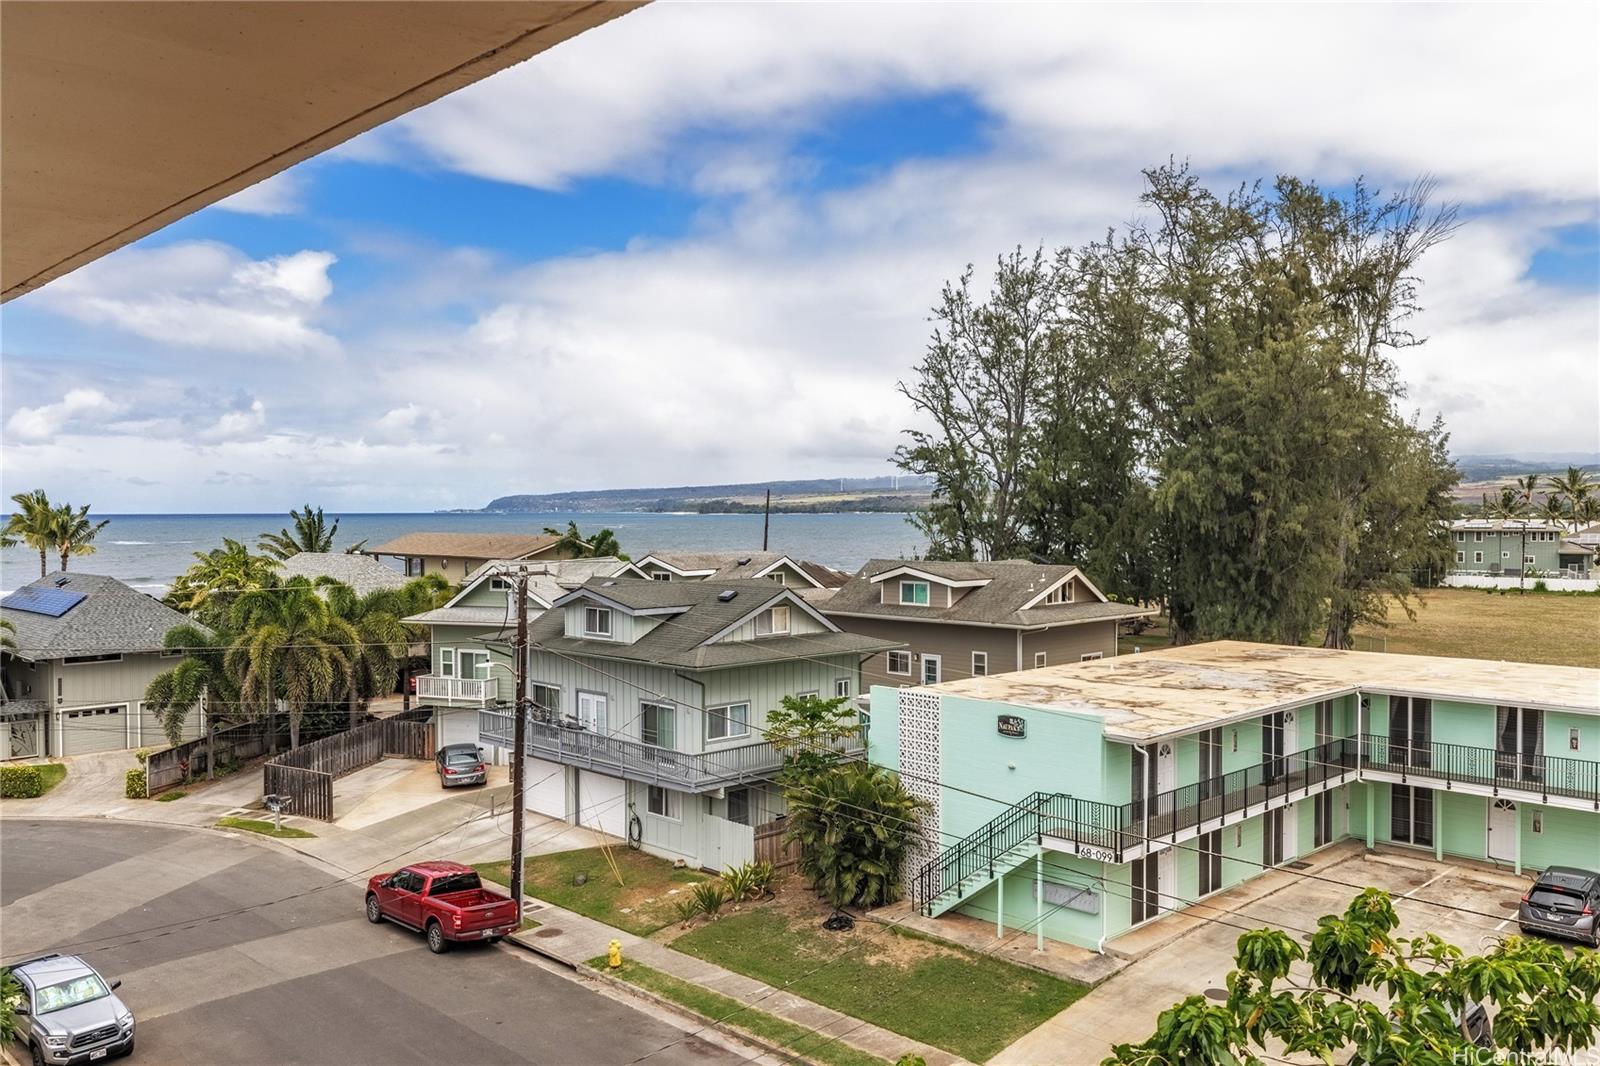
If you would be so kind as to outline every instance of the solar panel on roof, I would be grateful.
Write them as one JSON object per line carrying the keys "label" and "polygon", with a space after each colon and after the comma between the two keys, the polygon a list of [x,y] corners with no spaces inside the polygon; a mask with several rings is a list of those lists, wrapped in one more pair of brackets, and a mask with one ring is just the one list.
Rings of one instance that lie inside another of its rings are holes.
{"label": "solar panel on roof", "polygon": [[0,600],[0,606],[7,608],[50,617],[60,617],[87,597],[83,592],[53,588],[40,589],[21,589]]}

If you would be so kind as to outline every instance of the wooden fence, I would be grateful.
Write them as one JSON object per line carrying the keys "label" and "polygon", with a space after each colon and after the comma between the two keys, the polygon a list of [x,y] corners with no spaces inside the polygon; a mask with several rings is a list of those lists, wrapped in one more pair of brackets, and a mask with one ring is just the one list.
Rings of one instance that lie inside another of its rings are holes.
{"label": "wooden fence", "polygon": [[333,819],[333,781],[339,777],[373,764],[386,757],[431,759],[435,753],[432,721],[386,719],[367,723],[350,730],[302,746],[272,759],[263,766],[263,794],[289,797],[288,813],[329,821]]}
{"label": "wooden fence", "polygon": [[208,746],[219,766],[240,763],[267,753],[274,747],[286,745],[288,735],[287,720],[280,717],[270,721],[250,722],[218,730],[212,744],[204,737],[150,754],[145,765],[148,796],[153,796],[195,777],[203,777],[208,769]]}
{"label": "wooden fence", "polygon": [[754,860],[771,863],[775,870],[781,871],[798,866],[801,854],[800,842],[786,842],[784,838],[787,827],[786,820],[779,819],[754,828]]}

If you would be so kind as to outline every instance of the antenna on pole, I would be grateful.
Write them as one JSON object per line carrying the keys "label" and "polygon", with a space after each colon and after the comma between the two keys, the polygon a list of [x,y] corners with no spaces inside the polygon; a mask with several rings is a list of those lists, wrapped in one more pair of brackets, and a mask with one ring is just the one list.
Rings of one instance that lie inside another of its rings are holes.
{"label": "antenna on pole", "polygon": [[764,513],[763,531],[762,552],[768,551],[770,523],[771,489],[767,488],[766,493]]}

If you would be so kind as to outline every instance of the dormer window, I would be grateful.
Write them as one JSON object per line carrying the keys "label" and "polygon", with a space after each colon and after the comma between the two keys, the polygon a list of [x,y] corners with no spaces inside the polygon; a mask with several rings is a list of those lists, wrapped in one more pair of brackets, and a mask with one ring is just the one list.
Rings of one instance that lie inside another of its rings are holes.
{"label": "dormer window", "polygon": [[785,577],[782,571],[777,571],[767,575],[768,579],[782,585],[786,584]]}
{"label": "dormer window", "polygon": [[584,635],[590,637],[610,638],[612,634],[612,611],[608,608],[590,606],[584,609]]}
{"label": "dormer window", "polygon": [[903,580],[900,585],[900,604],[905,605],[928,606],[930,602],[930,587],[927,581],[915,581]]}
{"label": "dormer window", "polygon": [[670,581],[672,576],[670,572],[666,571],[657,571],[650,575],[652,580],[661,581]]}
{"label": "dormer window", "polygon": [[758,637],[789,634],[791,630],[791,608],[787,606],[776,606],[756,616],[755,625],[755,632]]}
{"label": "dormer window", "polygon": [[1065,604],[1073,602],[1071,582],[1067,581],[1047,593],[1043,601],[1045,605],[1060,604]]}
{"label": "dormer window", "polygon": [[511,580],[501,577],[491,577],[489,583],[490,589],[496,591],[510,591],[512,588]]}

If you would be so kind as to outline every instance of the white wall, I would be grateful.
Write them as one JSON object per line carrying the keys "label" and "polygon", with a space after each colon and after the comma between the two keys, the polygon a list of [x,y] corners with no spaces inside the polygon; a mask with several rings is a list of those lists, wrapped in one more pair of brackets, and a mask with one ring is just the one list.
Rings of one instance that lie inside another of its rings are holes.
{"label": "white wall", "polygon": [[[1446,576],[1441,583],[1444,587],[1518,589],[1520,579],[1516,576],[1493,576],[1486,574],[1455,573]],[[1590,592],[1600,590],[1600,578],[1537,578],[1529,576],[1520,586],[1531,590],[1536,581],[1542,581],[1549,591]]]}

